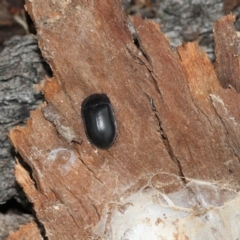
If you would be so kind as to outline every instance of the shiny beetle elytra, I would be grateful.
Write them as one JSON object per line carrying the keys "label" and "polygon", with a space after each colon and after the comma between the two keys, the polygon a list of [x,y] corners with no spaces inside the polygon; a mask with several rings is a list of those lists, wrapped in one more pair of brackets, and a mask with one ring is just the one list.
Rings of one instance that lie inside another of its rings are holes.
{"label": "shiny beetle elytra", "polygon": [[113,109],[110,100],[106,94],[93,94],[86,98],[83,102],[81,108],[81,112],[84,125],[86,134],[90,142],[100,149],[108,149],[112,145],[116,138],[117,132],[116,122]]}

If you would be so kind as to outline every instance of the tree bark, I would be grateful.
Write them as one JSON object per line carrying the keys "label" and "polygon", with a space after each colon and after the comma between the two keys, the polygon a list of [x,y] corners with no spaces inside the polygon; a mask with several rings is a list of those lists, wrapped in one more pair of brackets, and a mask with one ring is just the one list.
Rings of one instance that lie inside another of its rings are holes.
{"label": "tree bark", "polygon": [[26,36],[24,37],[15,37],[5,43],[4,49],[0,53],[0,84],[1,88],[0,101],[0,116],[1,120],[0,131],[0,190],[0,204],[4,203],[8,200],[13,197],[19,198],[19,189],[16,185],[15,178],[13,173],[14,169],[14,157],[11,144],[7,136],[10,129],[19,124],[24,124],[29,116],[29,111],[37,107],[43,98],[41,93],[33,90],[33,85],[36,84],[46,76],[50,76],[51,72],[49,68],[42,57],[41,57],[36,38],[32,36]]}
{"label": "tree bark", "polygon": [[0,239],[4,240],[8,238],[10,230],[11,231],[17,231],[19,228],[19,226],[26,224],[31,221],[33,221],[33,217],[31,215],[27,214],[21,214],[10,212],[9,212],[5,214],[0,213],[0,224],[1,228],[0,233]]}
{"label": "tree bark", "polygon": [[43,240],[43,239],[40,234],[39,230],[36,224],[37,223],[31,222],[23,226],[15,233],[13,233],[13,232],[9,235],[8,240],[20,239],[29,240]]}
{"label": "tree bark", "polygon": [[[32,169],[32,176],[18,163],[15,169],[16,178],[33,204],[38,219],[44,226],[48,239],[126,239],[131,232],[132,226],[120,233],[116,229],[115,220],[132,209],[136,203],[134,199],[153,193],[150,198],[153,202],[178,208],[190,213],[188,223],[193,222],[195,216],[216,212],[221,214],[226,208],[220,209],[234,199],[234,206],[239,203],[238,195],[240,179],[239,148],[239,133],[240,115],[237,107],[240,97],[232,83],[234,75],[230,75],[228,81],[232,88],[223,88],[219,80],[221,76],[220,66],[216,66],[216,71],[204,51],[194,43],[188,43],[178,48],[177,55],[171,48],[168,40],[161,32],[158,25],[138,17],[129,18],[123,13],[119,0],[93,1],[73,1],[57,2],[49,0],[28,0],[26,4],[27,9],[36,24],[40,49],[52,68],[55,77],[47,79],[42,89],[47,103],[33,111],[25,127],[17,127],[9,133],[12,143]],[[114,109],[118,129],[117,138],[112,147],[107,150],[99,150],[91,144],[85,134],[81,116],[81,104],[85,98],[94,93],[106,93],[110,99]],[[233,30],[234,17],[230,15],[218,22]],[[137,35],[137,43],[135,43],[127,25],[133,25]],[[232,30],[230,35],[225,36],[225,41],[232,44],[236,33]],[[191,228],[187,228],[183,234],[191,239]],[[156,219],[167,224],[167,220],[162,215]],[[214,33],[218,36],[220,29],[216,25]],[[219,44],[219,51],[228,51]],[[182,234],[181,228],[174,236]],[[218,61],[222,62],[220,53]]]}

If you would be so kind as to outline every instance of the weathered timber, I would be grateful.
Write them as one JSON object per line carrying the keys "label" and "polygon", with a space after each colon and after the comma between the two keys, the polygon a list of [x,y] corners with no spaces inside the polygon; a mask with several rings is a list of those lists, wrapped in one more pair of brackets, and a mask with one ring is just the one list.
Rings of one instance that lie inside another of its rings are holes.
{"label": "weathered timber", "polygon": [[[121,201],[141,189],[150,187],[164,194],[172,194],[184,189],[194,203],[203,206],[197,194],[197,188],[188,184],[194,181],[224,184],[229,192],[234,190],[234,194],[220,194],[214,199],[218,207],[239,191],[240,176],[239,151],[239,134],[240,114],[238,110],[239,95],[234,88],[225,89],[221,86],[213,66],[204,51],[194,43],[186,44],[179,48],[177,54],[172,51],[168,40],[161,32],[158,25],[138,17],[129,18],[123,13],[119,0],[87,1],[81,0],[62,2],[32,0],[26,2],[26,6],[37,27],[39,43],[43,56],[49,61],[55,77],[46,80],[42,89],[47,102],[31,113],[30,118],[25,127],[16,127],[10,134],[11,140],[17,150],[32,169],[32,179],[27,171],[17,164],[15,172],[18,181],[33,204],[38,220],[43,224],[48,239],[114,239],[111,227],[111,214],[114,208],[123,207]],[[81,118],[80,109],[83,100],[92,93],[106,93],[111,100],[116,116],[118,128],[117,140],[109,150],[100,150],[91,145],[85,135]],[[127,23],[134,27],[137,35],[138,44],[134,44]],[[234,28],[232,22],[224,21],[228,28]],[[47,106],[51,106],[48,110],[48,118],[43,113]],[[49,111],[53,111],[54,119],[49,117]],[[59,128],[63,120],[64,130]]]}

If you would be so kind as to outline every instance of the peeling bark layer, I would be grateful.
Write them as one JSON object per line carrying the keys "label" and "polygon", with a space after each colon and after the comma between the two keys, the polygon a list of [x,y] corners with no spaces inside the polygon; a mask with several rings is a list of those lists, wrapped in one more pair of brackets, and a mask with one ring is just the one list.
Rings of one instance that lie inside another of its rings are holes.
{"label": "peeling bark layer", "polygon": [[0,235],[0,239],[7,239],[8,236],[11,231],[17,231],[19,228],[21,226],[28,223],[28,222],[33,221],[33,217],[29,214],[21,214],[10,212],[8,212],[4,214],[2,212],[0,215],[0,224],[1,228]]}
{"label": "peeling bark layer", "polygon": [[24,124],[29,116],[29,111],[36,108],[42,100],[42,95],[33,90],[33,84],[37,84],[40,80],[46,76],[50,76],[50,69],[44,61],[40,54],[36,39],[32,36],[21,37],[17,36],[5,43],[5,48],[0,53],[0,193],[0,204],[4,204],[8,200],[14,197],[21,199],[21,194],[19,194],[19,188],[16,184],[15,178],[13,173],[14,171],[14,158],[11,144],[7,136],[10,129],[19,124]]}
{"label": "peeling bark layer", "polygon": [[8,238],[8,240],[12,240],[17,239],[22,240],[20,239],[29,240],[43,240],[43,238],[41,236],[37,226],[34,222],[31,222],[23,226],[19,229],[20,230],[14,233],[11,233]]}
{"label": "peeling bark layer", "polygon": [[240,40],[237,32],[235,32],[234,28],[228,26],[234,24],[236,17],[233,15],[229,15],[224,17],[220,20],[215,23],[215,33],[214,35],[215,39],[216,61],[215,66],[216,72],[221,83],[224,88],[231,87],[235,88],[238,93],[240,90],[240,79],[239,72],[238,68],[239,68]]}
{"label": "peeling bark layer", "polygon": [[[16,168],[16,178],[34,206],[38,219],[43,224],[48,239],[75,239],[100,236],[94,235],[94,228],[105,216],[104,234],[108,235],[111,231],[109,224],[112,210],[123,199],[143,188],[149,186],[165,194],[172,194],[182,189],[193,179],[221,183],[229,182],[229,188],[237,192],[240,181],[239,146],[239,133],[240,115],[237,103],[240,99],[234,88],[230,89],[222,89],[215,71],[206,54],[194,42],[184,45],[178,49],[178,54],[173,52],[166,37],[161,32],[158,25],[138,17],[129,18],[123,13],[119,1],[83,1],[77,0],[61,2],[37,0],[27,1],[26,6],[37,27],[40,49],[52,68],[55,77],[46,81],[43,90],[47,102],[31,113],[31,117],[24,128],[17,127],[10,134],[11,141],[22,156],[32,169],[32,176],[18,164]],[[100,150],[91,145],[85,135],[80,112],[82,101],[92,93],[106,93],[110,99],[115,112],[118,128],[117,140],[109,150]],[[132,24],[136,31],[138,43],[134,43],[127,24]],[[187,194],[198,201],[191,185],[187,185]],[[229,28],[235,29],[231,23],[225,21]]]}

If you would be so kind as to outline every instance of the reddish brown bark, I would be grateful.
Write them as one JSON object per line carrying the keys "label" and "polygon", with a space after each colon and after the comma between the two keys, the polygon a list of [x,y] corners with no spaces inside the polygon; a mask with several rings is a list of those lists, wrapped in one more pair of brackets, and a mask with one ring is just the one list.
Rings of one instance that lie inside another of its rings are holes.
{"label": "reddish brown bark", "polygon": [[[160,30],[158,25],[138,17],[128,19],[117,0],[95,1],[75,1],[57,2],[49,0],[27,1],[26,6],[38,29],[39,44],[43,54],[52,67],[54,78],[46,80],[43,89],[47,103],[31,113],[31,117],[25,128],[16,127],[9,135],[15,147],[33,170],[33,180],[18,164],[16,168],[16,177],[34,206],[38,219],[43,225],[49,239],[76,239],[94,236],[93,229],[103,216],[110,212],[113,203],[117,205],[121,199],[149,184],[165,193],[172,193],[182,188],[191,179],[221,182],[231,181],[231,187],[237,190],[240,182],[239,145],[240,114],[238,110],[239,94],[234,90],[235,85],[230,89],[223,89],[219,82],[214,68],[204,52],[194,43],[185,44],[178,49],[178,55],[172,50],[167,39]],[[109,150],[99,150],[90,144],[84,132],[80,111],[82,100],[92,93],[106,93],[111,100],[115,112],[118,128],[117,140]],[[130,21],[138,35],[139,47],[133,43],[132,37],[127,26]],[[233,23],[224,19],[222,24],[234,30]],[[220,46],[218,51],[227,51]],[[215,35],[221,34],[215,28]]]}
{"label": "reddish brown bark", "polygon": [[38,227],[34,222],[31,222],[21,227],[20,228],[17,232],[9,234],[8,240],[16,240],[14,239],[23,240],[41,240],[43,239],[40,234]]}

